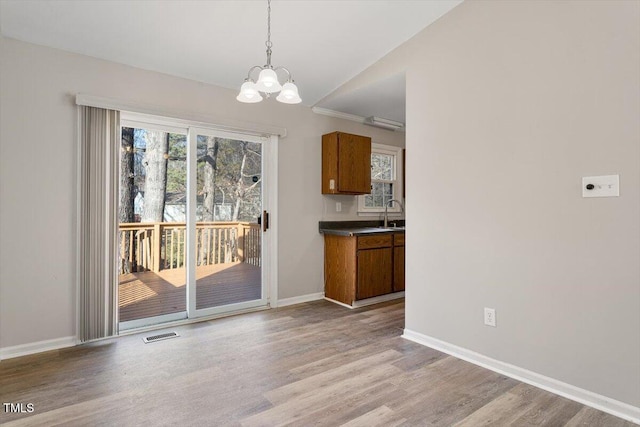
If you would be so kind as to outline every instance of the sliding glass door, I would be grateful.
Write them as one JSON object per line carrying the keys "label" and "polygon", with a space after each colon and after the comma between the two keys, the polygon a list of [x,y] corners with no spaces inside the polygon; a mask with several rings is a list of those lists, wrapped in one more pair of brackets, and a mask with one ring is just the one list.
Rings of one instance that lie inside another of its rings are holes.
{"label": "sliding glass door", "polygon": [[116,266],[119,272],[118,299],[120,329],[124,330],[182,319],[219,314],[268,305],[267,288],[263,279],[264,254],[262,240],[267,227],[264,221],[264,148],[269,139],[188,126],[181,126],[158,119],[145,120],[123,113],[120,162],[119,239],[119,254]]}
{"label": "sliding glass door", "polygon": [[263,230],[261,226],[263,213],[263,147],[265,138],[254,138],[211,130],[191,128],[189,133],[193,167],[190,171],[192,181],[196,182],[195,194],[191,194],[192,207],[190,214],[194,219],[195,227],[191,228],[194,252],[190,260],[190,282],[195,284],[190,290],[190,311],[199,316],[265,305],[267,301],[262,278],[262,242]]}

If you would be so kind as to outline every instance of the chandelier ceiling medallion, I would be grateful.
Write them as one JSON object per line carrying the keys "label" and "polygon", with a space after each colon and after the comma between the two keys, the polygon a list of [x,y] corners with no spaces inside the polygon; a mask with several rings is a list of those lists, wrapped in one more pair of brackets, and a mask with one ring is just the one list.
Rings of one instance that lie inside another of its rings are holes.
{"label": "chandelier ceiling medallion", "polygon": [[[296,104],[301,102],[297,86],[295,85],[289,70],[282,66],[274,67],[271,65],[272,43],[270,39],[271,33],[271,25],[270,21],[271,13],[271,0],[268,0],[268,13],[266,50],[267,58],[267,63],[263,66],[254,66],[250,69],[244,82],[236,99],[241,102],[246,103],[256,103],[263,100],[262,92],[268,99],[272,93],[280,92],[276,99],[277,101],[288,104]],[[283,86],[279,83],[277,72],[285,73],[287,79]],[[255,75],[256,70],[260,70],[257,81],[252,78],[252,73]]]}

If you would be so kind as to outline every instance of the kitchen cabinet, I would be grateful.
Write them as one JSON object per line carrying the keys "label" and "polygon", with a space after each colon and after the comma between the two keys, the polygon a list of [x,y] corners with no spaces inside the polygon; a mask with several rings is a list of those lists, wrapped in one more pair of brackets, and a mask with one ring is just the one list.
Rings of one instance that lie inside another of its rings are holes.
{"label": "kitchen cabinet", "polygon": [[322,136],[322,194],[348,194],[352,195],[365,194],[370,194],[371,190],[371,138],[367,137],[340,132],[333,132]]}
{"label": "kitchen cabinet", "polygon": [[393,267],[392,263],[393,257],[392,240],[394,235],[388,234],[383,235],[365,236],[357,237],[357,276],[356,299],[360,300],[390,293],[392,292]]}
{"label": "kitchen cabinet", "polygon": [[393,253],[393,292],[405,291],[405,248],[404,244],[405,238],[405,234],[397,233],[394,234]]}
{"label": "kitchen cabinet", "polygon": [[325,234],[325,296],[330,299],[351,306],[356,306],[358,301],[390,294],[404,290],[404,245],[404,233],[387,232],[371,235],[345,236]]}

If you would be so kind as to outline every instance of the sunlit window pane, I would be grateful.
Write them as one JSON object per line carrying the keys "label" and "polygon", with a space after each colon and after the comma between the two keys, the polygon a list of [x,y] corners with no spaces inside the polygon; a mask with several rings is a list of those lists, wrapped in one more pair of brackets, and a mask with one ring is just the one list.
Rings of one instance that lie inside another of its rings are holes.
{"label": "sunlit window pane", "polygon": [[384,208],[384,204],[393,198],[393,183],[375,182],[372,185],[372,190],[370,195],[365,195],[365,207],[370,208]]}
{"label": "sunlit window pane", "polygon": [[372,180],[393,180],[393,164],[394,156],[385,154],[376,153],[372,153],[371,161],[372,175]]}
{"label": "sunlit window pane", "polygon": [[[398,199],[399,195],[397,194],[399,187],[397,186],[398,172],[398,163],[400,150],[395,147],[377,146],[372,146],[371,163],[371,193],[367,195],[358,196],[358,212],[383,212],[391,199]],[[389,211],[396,212],[398,209],[397,205],[389,206]]]}

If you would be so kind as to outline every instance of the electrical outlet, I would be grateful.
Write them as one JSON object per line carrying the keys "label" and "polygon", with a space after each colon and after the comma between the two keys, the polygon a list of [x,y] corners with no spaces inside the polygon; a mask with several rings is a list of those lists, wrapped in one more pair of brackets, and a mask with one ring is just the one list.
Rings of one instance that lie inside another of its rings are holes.
{"label": "electrical outlet", "polygon": [[336,202],[336,212],[341,212],[342,210],[342,206],[341,202]]}
{"label": "electrical outlet", "polygon": [[488,326],[496,327],[496,313],[495,309],[485,307],[484,310],[484,324]]}

